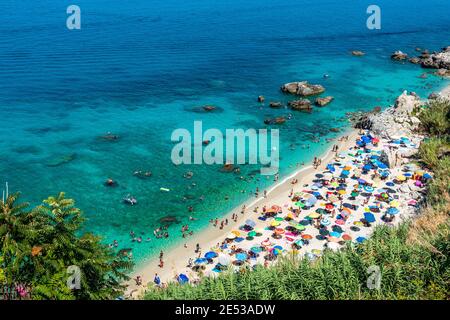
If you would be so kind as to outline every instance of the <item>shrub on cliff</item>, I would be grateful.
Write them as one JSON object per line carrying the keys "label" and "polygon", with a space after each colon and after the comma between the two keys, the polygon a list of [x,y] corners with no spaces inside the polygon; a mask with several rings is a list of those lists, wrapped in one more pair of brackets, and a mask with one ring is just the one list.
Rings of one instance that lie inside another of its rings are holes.
{"label": "shrub on cliff", "polygon": [[[128,279],[125,272],[132,267],[132,263],[126,256],[117,254],[111,249],[100,242],[100,238],[88,233],[80,234],[84,218],[80,210],[74,206],[74,200],[65,198],[64,193],[46,199],[43,204],[28,211],[28,204],[18,204],[19,193],[11,195],[4,201],[0,201],[0,269],[2,276],[0,285],[5,291],[4,298],[9,299],[17,298],[17,292],[21,297],[36,299],[112,299],[122,294],[124,289],[123,281]],[[67,284],[70,275],[68,271],[68,266],[77,266],[80,271],[80,288],[72,291]]]}

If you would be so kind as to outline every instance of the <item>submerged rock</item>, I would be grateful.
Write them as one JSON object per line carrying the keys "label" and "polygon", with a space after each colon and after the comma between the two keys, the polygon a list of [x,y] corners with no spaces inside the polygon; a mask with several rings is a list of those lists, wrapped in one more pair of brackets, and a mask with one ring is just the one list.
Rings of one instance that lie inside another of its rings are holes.
{"label": "submerged rock", "polygon": [[288,93],[302,96],[306,96],[317,95],[324,92],[325,88],[321,85],[315,84],[309,84],[308,81],[303,81],[301,82],[293,82],[285,84],[281,87],[281,91]]}
{"label": "submerged rock", "polygon": [[414,64],[419,64],[421,63],[421,59],[417,57],[412,57],[414,58],[410,58],[409,61],[410,62]]}
{"label": "submerged rock", "polygon": [[317,98],[315,101],[315,103],[316,105],[321,107],[325,106],[330,103],[334,100],[334,97],[330,96],[326,96],[328,97]]}
{"label": "submerged rock", "polygon": [[270,102],[269,107],[274,108],[281,108],[283,106],[281,102]]}
{"label": "submerged rock", "polygon": [[272,119],[268,119],[264,120],[264,122],[266,125],[275,124],[282,124],[286,122],[286,118],[282,116],[281,117],[277,117]]}
{"label": "submerged rock", "polygon": [[70,153],[72,154],[65,155],[52,159],[49,161],[48,161],[46,165],[49,167],[55,167],[63,165],[72,161],[77,157],[76,153]]}
{"label": "submerged rock", "polygon": [[120,137],[117,135],[110,132],[108,132],[108,133],[100,137],[102,140],[107,141],[115,141],[119,140]]}
{"label": "submerged rock", "polygon": [[163,224],[178,223],[178,220],[176,216],[173,216],[169,215],[164,217],[163,217],[159,219],[159,222]]}
{"label": "submerged rock", "polygon": [[351,52],[353,56],[364,56],[365,54],[363,51],[355,50]]}
{"label": "submerged rock", "polygon": [[203,109],[204,110],[208,112],[216,110],[216,107],[212,105],[206,105],[202,107]]}

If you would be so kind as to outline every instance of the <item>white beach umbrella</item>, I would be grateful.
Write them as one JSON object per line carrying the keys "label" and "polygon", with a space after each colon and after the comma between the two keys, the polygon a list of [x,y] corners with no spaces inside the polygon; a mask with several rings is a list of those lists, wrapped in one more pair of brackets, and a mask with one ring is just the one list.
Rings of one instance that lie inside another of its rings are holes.
{"label": "white beach umbrella", "polygon": [[218,262],[222,265],[226,266],[230,264],[231,262],[230,256],[224,254],[220,254],[218,257]]}

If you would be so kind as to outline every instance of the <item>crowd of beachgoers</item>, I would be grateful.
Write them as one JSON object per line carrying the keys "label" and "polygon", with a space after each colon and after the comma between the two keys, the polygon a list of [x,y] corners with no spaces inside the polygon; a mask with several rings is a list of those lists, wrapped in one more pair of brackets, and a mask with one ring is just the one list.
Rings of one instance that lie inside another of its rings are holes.
{"label": "crowd of beachgoers", "polygon": [[[299,180],[297,175],[282,184],[289,184],[289,192],[268,195],[265,189],[262,196],[268,199],[260,206],[254,205],[248,208],[244,205],[239,212],[235,212],[222,220],[210,219],[212,227],[221,230],[232,224],[235,228],[220,237],[218,242],[210,247],[198,242],[193,249],[184,246],[193,253],[181,268],[164,270],[164,252],[160,252],[160,273],[156,272],[148,284],[163,287],[170,281],[195,284],[204,276],[216,276],[231,267],[236,270],[243,268],[251,269],[258,265],[268,267],[277,262],[281,256],[314,260],[322,255],[325,250],[338,250],[350,243],[358,244],[364,242],[378,224],[394,225],[416,213],[424,194],[427,183],[433,178],[433,174],[420,167],[409,155],[415,154],[423,137],[413,134],[388,138],[383,134],[377,136],[371,130],[360,130],[340,139],[341,145],[334,145],[324,160],[315,157],[310,176]],[[416,103],[417,97],[404,93],[397,101],[405,101],[405,105]],[[140,275],[135,278],[136,285],[145,285]],[[404,110],[396,108],[393,114],[385,113],[391,117]],[[259,190],[255,190],[255,196],[259,197]]]}

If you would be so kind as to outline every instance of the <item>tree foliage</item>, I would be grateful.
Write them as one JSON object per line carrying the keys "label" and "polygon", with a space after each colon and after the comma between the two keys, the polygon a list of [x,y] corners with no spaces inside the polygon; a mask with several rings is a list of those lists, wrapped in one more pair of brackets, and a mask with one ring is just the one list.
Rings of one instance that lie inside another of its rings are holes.
{"label": "tree foliage", "polygon": [[[18,203],[19,193],[9,196],[4,202],[0,200],[0,284],[15,288],[19,287],[26,288],[33,299],[111,299],[120,296],[125,288],[123,282],[128,279],[127,272],[131,269],[133,264],[130,258],[122,253],[117,253],[111,248],[102,243],[100,238],[90,233],[81,233],[82,224],[85,220],[81,211],[75,207],[74,200],[65,198],[64,193],[48,198],[40,205],[30,210],[28,203]],[[81,272],[81,282],[80,289],[70,289],[66,282],[70,275],[67,271],[69,266],[77,266]]]}

